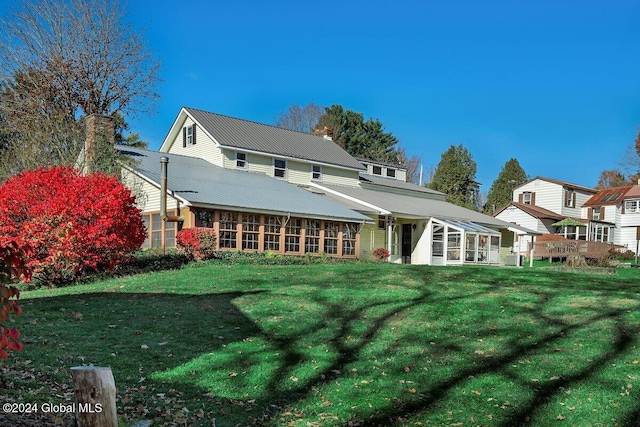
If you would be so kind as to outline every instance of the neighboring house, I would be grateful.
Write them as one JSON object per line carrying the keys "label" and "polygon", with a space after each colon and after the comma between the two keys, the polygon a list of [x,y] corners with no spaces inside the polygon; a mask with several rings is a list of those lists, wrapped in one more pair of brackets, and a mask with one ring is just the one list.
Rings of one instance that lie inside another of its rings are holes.
{"label": "neighboring house", "polygon": [[[291,255],[324,254],[338,257],[367,258],[375,248],[384,247],[391,251],[390,261],[417,264],[500,264],[512,245],[515,235],[538,234],[523,227],[445,202],[445,194],[406,182],[406,170],[396,166],[356,160],[327,137],[306,134],[190,108],[182,108],[158,152],[117,147],[124,153],[137,160],[134,167],[130,167],[127,182],[143,195],[143,210],[149,233],[146,247],[174,246],[177,227],[210,227],[215,230],[220,250],[268,251]],[[162,178],[160,174],[161,157],[168,159],[167,215],[182,216],[183,223],[163,221],[161,211]]]}
{"label": "neighboring house", "polygon": [[638,249],[638,240],[640,236],[640,185],[631,185],[627,186],[605,189],[600,191],[592,197],[583,205],[582,212],[583,216],[589,220],[589,240],[609,242],[623,246],[637,253]]}
{"label": "neighboring house", "polygon": [[[557,234],[570,240],[579,240],[610,243],[624,246],[636,252],[637,229],[640,225],[640,187],[636,185],[600,190],[593,189],[562,181],[542,177],[538,177],[514,189],[513,200],[510,204],[496,212],[495,217],[546,234]],[[532,241],[529,235],[518,242],[521,251],[526,251]],[[567,218],[572,219],[574,224],[560,227],[553,225]]]}

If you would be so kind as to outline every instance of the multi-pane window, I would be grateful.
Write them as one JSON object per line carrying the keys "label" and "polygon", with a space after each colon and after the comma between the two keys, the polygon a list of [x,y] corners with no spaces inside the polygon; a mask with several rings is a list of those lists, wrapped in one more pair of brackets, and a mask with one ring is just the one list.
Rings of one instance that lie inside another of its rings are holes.
{"label": "multi-pane window", "polygon": [[386,227],[386,219],[387,219],[385,215],[379,215],[378,218],[378,228],[381,229],[385,229]]}
{"label": "multi-pane window", "polygon": [[259,250],[259,215],[253,214],[243,214],[242,229],[242,249]]}
{"label": "multi-pane window", "polygon": [[600,220],[601,216],[601,207],[594,207],[592,210],[592,219],[595,220]]}
{"label": "multi-pane window", "polygon": [[236,152],[236,168],[246,169],[247,167],[247,154],[245,153],[240,152]]}
{"label": "multi-pane window", "polygon": [[286,160],[282,159],[276,159],[278,158],[274,159],[274,177],[281,178],[286,178]]}
{"label": "multi-pane window", "polygon": [[[164,247],[175,247],[176,226],[176,222],[163,221],[159,213],[153,214],[143,215],[142,219],[147,231],[147,235],[145,241],[142,246],[144,248],[158,248],[163,247],[163,236],[164,238]],[[174,215],[175,211],[167,211],[168,215]],[[164,226],[164,237],[163,234],[163,224]]]}
{"label": "multi-pane window", "polygon": [[310,253],[320,253],[320,220],[306,220],[305,229],[305,252]]}
{"label": "multi-pane window", "polygon": [[432,243],[432,256],[439,257],[443,256],[444,252],[444,227],[440,226],[434,225]]}
{"label": "multi-pane window", "polygon": [[150,220],[149,215],[143,215],[142,218],[146,231],[146,235],[145,240],[143,243],[142,248],[145,249],[150,248],[150,234],[149,236],[150,228]]}
{"label": "multi-pane window", "polygon": [[314,180],[322,180],[322,169],[320,165],[312,165],[311,168],[311,178]]}
{"label": "multi-pane window", "polygon": [[532,193],[530,192],[523,192],[522,195],[522,203],[531,205],[532,203]]}
{"label": "multi-pane window", "polygon": [[376,175],[382,175],[382,167],[380,166],[373,166],[372,169],[373,174]]}
{"label": "multi-pane window", "polygon": [[219,237],[219,248],[237,248],[237,233],[238,215],[236,212],[222,211],[220,214]]}
{"label": "multi-pane window", "polygon": [[300,252],[300,236],[302,228],[302,220],[297,218],[290,218],[287,223],[285,230],[285,252]]}
{"label": "multi-pane window", "polygon": [[629,200],[625,201],[625,213],[640,213],[640,200],[635,199],[637,200]]}
{"label": "multi-pane window", "polygon": [[338,254],[338,242],[339,224],[336,222],[325,221],[324,251],[327,254]]}
{"label": "multi-pane window", "polygon": [[565,201],[564,206],[567,207],[574,208],[576,204],[576,194],[573,190],[569,189],[565,189]]}
{"label": "multi-pane window", "polygon": [[193,145],[194,143],[194,127],[192,124],[191,126],[187,126],[186,131],[186,144],[189,145]]}
{"label": "multi-pane window", "polygon": [[272,216],[266,216],[265,219],[265,224],[264,249],[272,251],[280,251],[280,233],[281,225],[282,221],[280,217]]}
{"label": "multi-pane window", "polygon": [[358,224],[352,223],[343,223],[343,239],[342,243],[343,249],[343,255],[356,255],[356,238],[358,231]]}
{"label": "multi-pane window", "polygon": [[395,178],[396,176],[396,169],[391,168],[387,168],[387,177],[390,177]]}
{"label": "multi-pane window", "polygon": [[214,216],[213,212],[209,211],[201,210],[195,211],[195,226],[200,227],[213,228]]}
{"label": "multi-pane window", "polygon": [[461,250],[461,232],[449,232],[447,235],[447,260],[460,260]]}
{"label": "multi-pane window", "polygon": [[151,214],[151,248],[162,247],[162,219],[159,213],[157,214]]}

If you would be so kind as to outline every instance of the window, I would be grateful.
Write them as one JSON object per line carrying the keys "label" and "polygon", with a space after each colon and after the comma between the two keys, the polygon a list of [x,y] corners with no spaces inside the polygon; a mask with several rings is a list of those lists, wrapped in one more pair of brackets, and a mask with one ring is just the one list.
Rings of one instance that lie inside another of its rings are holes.
{"label": "window", "polygon": [[286,225],[285,238],[285,252],[300,252],[300,237],[302,226],[302,220],[297,218],[290,218]]}
{"label": "window", "polygon": [[245,169],[247,168],[247,155],[246,153],[236,152],[236,168]]}
{"label": "window", "polygon": [[[163,238],[165,247],[175,247],[176,245],[175,239],[177,226],[175,222],[167,222],[163,221],[159,213],[154,214],[143,215],[142,219],[147,231],[147,235],[142,247],[146,249],[149,248],[158,248],[163,247]],[[168,211],[167,215],[175,215],[175,211]],[[163,224],[164,226],[164,236],[163,233]]]}
{"label": "window", "polygon": [[274,159],[274,177],[281,178],[286,178],[286,160],[280,159]]}
{"label": "window", "polygon": [[522,195],[522,203],[530,205],[532,204],[532,193],[530,192],[523,192]]}
{"label": "window", "polygon": [[265,217],[265,233],[264,240],[265,238],[264,247],[265,250],[276,251],[280,251],[280,232],[282,221],[280,217],[273,216]]}
{"label": "window", "polygon": [[152,223],[151,232],[151,248],[162,247],[162,219],[160,214],[152,214],[151,217],[151,225]]}
{"label": "window", "polygon": [[569,189],[565,189],[565,195],[564,206],[566,207],[575,208],[576,202],[576,194],[573,190]]}
{"label": "window", "polygon": [[259,216],[255,214],[243,214],[242,229],[242,249],[257,250],[259,249],[259,245],[258,241],[259,235]]}
{"label": "window", "polygon": [[477,234],[467,233],[466,236],[466,251],[465,260],[468,261],[475,261],[476,259],[476,242]]}
{"label": "window", "polygon": [[150,248],[150,239],[149,235],[150,229],[150,225],[149,221],[150,221],[149,215],[143,215],[142,217],[143,223],[145,227],[146,233],[145,241],[143,243],[142,248],[145,249]]}
{"label": "window", "polygon": [[433,229],[432,248],[432,256],[443,257],[444,239],[444,227],[436,225],[435,224]]}
{"label": "window", "polygon": [[195,212],[195,226],[200,227],[213,228],[214,217],[213,212],[209,211],[199,210]]}
{"label": "window", "polygon": [[196,127],[194,123],[193,125],[187,126],[183,128],[183,147],[191,146],[196,144]]}
{"label": "window", "polygon": [[601,218],[601,207],[595,207],[593,208],[592,209],[592,219],[595,220],[600,220]]}
{"label": "window", "polygon": [[311,179],[314,180],[322,180],[322,170],[321,166],[317,165],[312,165],[311,168]]}
{"label": "window", "polygon": [[447,235],[447,260],[460,260],[461,248],[461,232],[449,232]]}
{"label": "window", "polygon": [[310,253],[320,253],[320,220],[306,220],[305,233],[306,234],[305,241],[305,252]]}
{"label": "window", "polygon": [[640,200],[628,200],[626,201],[625,202],[625,213],[640,213]]}
{"label": "window", "polygon": [[391,168],[387,168],[387,171],[386,176],[389,177],[395,178],[396,176],[396,169]]}
{"label": "window", "polygon": [[219,248],[230,248],[234,249],[238,246],[236,244],[237,238],[237,234],[238,214],[234,212],[230,212],[222,211],[220,214],[219,237]]}
{"label": "window", "polygon": [[386,227],[386,216],[384,215],[379,215],[378,218],[378,228],[381,229],[385,229]]}
{"label": "window", "polygon": [[343,256],[348,255],[352,256],[356,255],[356,238],[358,231],[358,224],[352,223],[343,223],[343,240],[342,244],[343,248]]}
{"label": "window", "polygon": [[382,175],[382,167],[380,166],[373,166],[372,169],[372,173],[375,175]]}
{"label": "window", "polygon": [[325,221],[325,229],[324,252],[327,254],[337,254],[338,242],[339,225],[335,222]]}

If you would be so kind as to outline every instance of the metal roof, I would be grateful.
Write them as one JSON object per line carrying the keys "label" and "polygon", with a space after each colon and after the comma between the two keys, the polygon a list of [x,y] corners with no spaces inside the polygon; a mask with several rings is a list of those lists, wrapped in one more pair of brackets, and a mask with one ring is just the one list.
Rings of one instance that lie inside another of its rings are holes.
{"label": "metal roof", "polygon": [[370,184],[383,187],[387,187],[395,189],[406,190],[414,192],[418,192],[427,194],[431,194],[435,196],[439,196],[443,199],[447,195],[444,193],[411,183],[402,181],[395,179],[376,176],[370,174],[360,173],[360,181],[364,184]]}
{"label": "metal roof", "polygon": [[191,205],[225,208],[232,210],[246,210],[311,218],[340,220],[359,222],[371,222],[371,219],[340,204],[329,202],[323,197],[284,181],[260,174],[221,168],[202,159],[191,157],[132,148],[124,146],[115,146],[123,153],[135,159],[136,163],[133,170],[160,186],[160,158],[164,156],[169,157],[168,174],[168,189]]}
{"label": "metal roof", "polygon": [[224,147],[266,153],[273,155],[300,159],[308,161],[329,164],[356,170],[363,170],[364,166],[334,142],[323,137],[289,130],[273,126],[185,107],[184,110],[220,144]]}
{"label": "metal roof", "polygon": [[440,200],[429,198],[371,190],[359,187],[349,187],[325,184],[311,184],[318,189],[326,189],[325,196],[329,199],[347,205],[355,210],[358,199],[370,206],[360,203],[359,212],[370,214],[382,214],[386,213],[371,207],[374,206],[398,216],[409,218],[426,218],[433,217],[445,220],[465,222],[469,221],[486,226],[502,228],[509,228],[512,224],[493,217]]}

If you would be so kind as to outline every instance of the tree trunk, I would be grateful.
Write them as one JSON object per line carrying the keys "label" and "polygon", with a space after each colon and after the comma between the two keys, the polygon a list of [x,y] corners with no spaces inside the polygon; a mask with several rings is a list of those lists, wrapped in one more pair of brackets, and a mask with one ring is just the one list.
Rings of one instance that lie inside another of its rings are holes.
{"label": "tree trunk", "polygon": [[111,369],[106,367],[81,366],[71,368],[71,372],[74,386],[74,393],[76,404],[76,416],[78,427],[118,427],[116,404],[116,390],[114,378]]}

